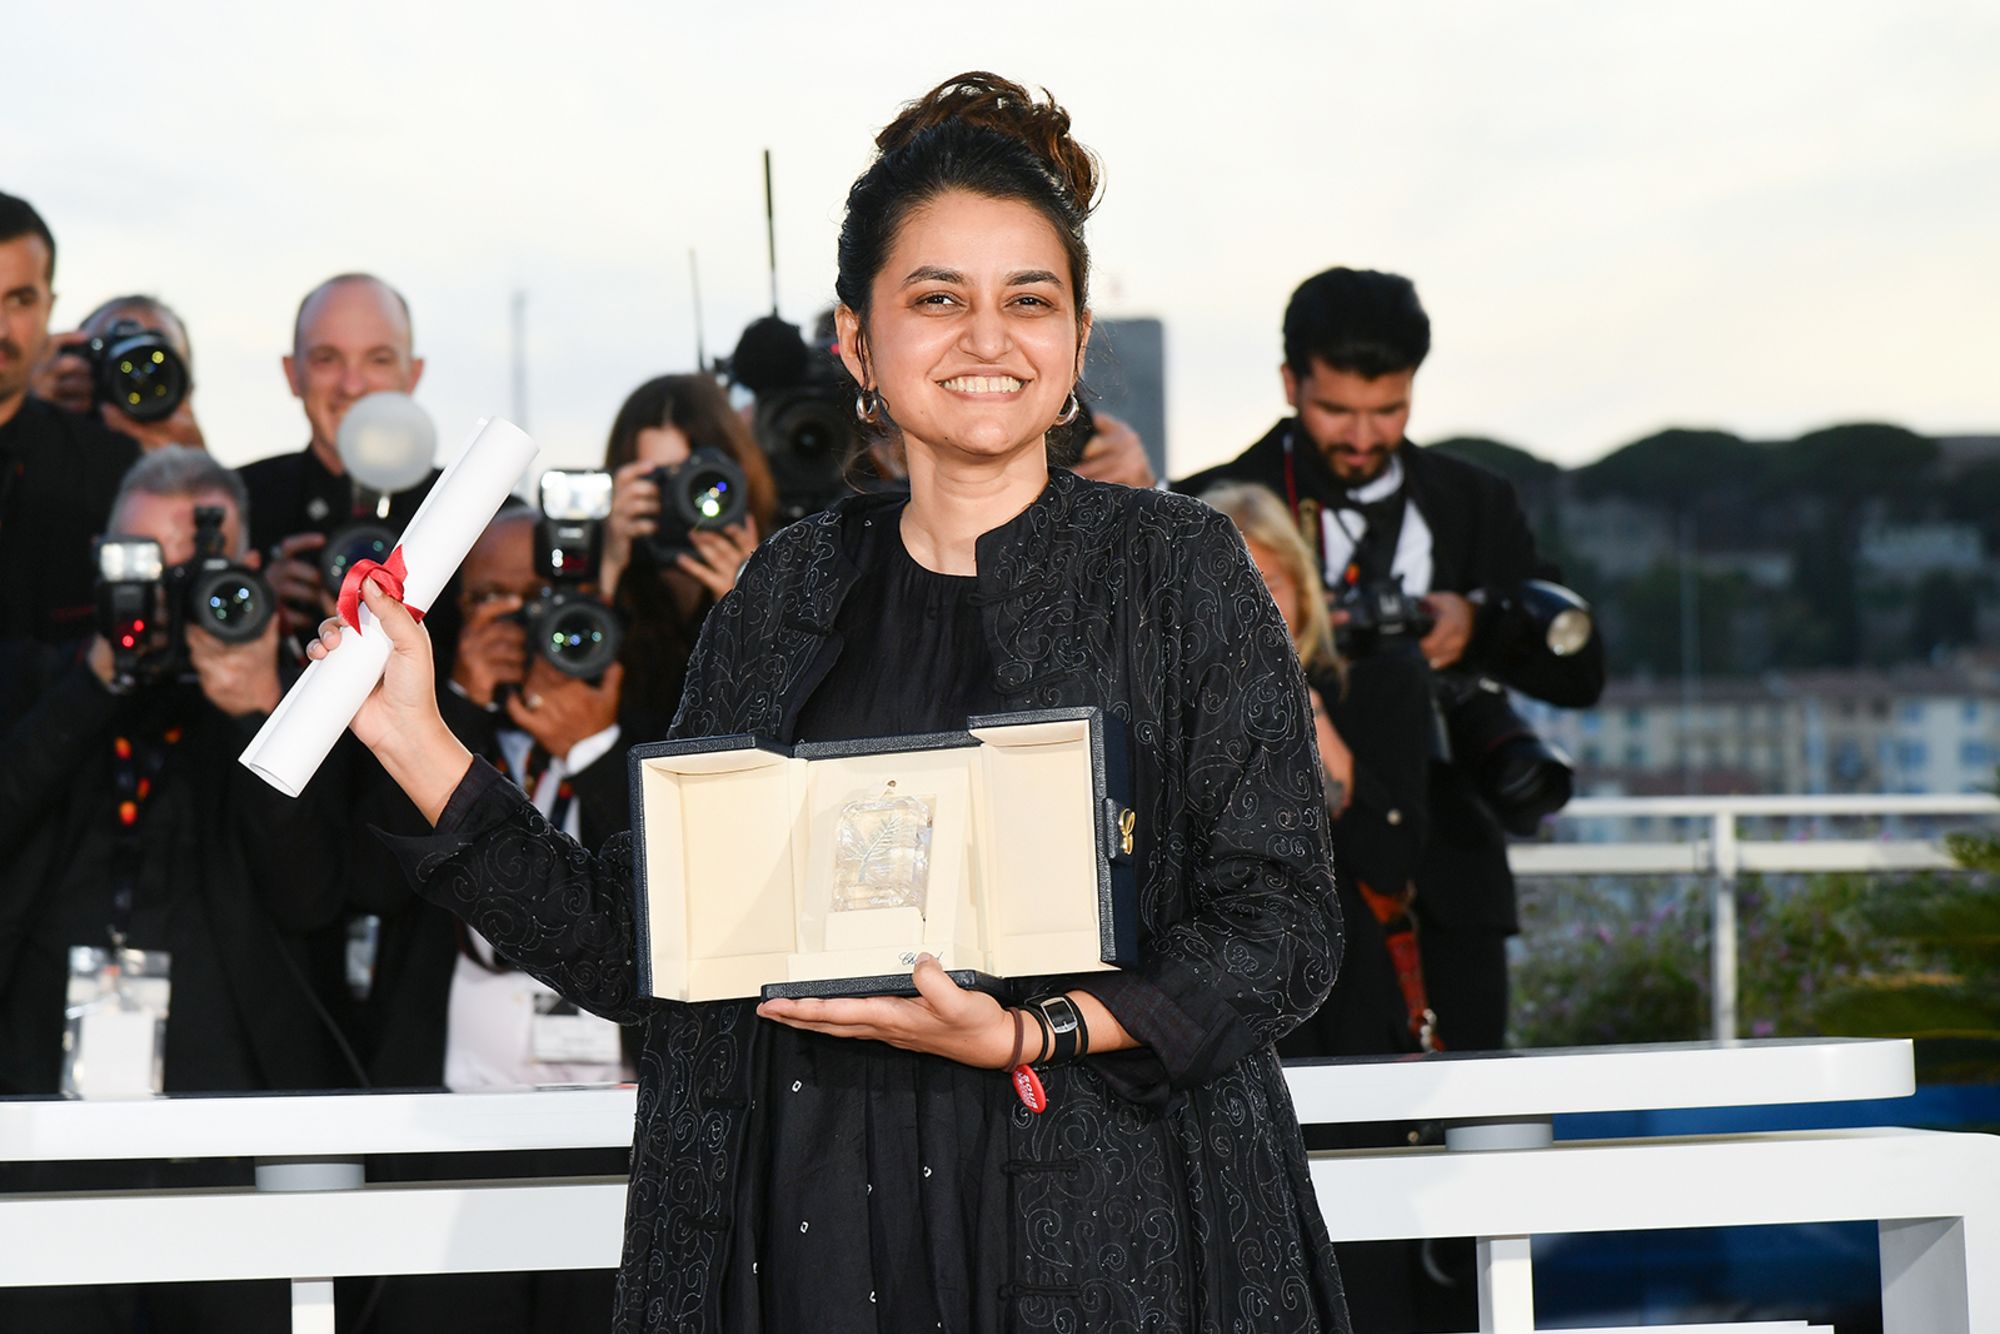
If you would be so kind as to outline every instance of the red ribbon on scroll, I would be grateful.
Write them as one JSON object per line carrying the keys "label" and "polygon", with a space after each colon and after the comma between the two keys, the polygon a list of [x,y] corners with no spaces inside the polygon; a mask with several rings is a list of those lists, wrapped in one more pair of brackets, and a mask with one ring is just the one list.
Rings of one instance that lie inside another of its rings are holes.
{"label": "red ribbon on scroll", "polygon": [[[366,559],[355,562],[346,572],[338,596],[338,608],[341,618],[358,631],[363,582],[372,575],[383,591],[399,602],[403,600],[403,581],[407,574],[402,550],[399,544],[384,563]],[[405,604],[413,619],[420,622],[425,614],[423,609]]]}

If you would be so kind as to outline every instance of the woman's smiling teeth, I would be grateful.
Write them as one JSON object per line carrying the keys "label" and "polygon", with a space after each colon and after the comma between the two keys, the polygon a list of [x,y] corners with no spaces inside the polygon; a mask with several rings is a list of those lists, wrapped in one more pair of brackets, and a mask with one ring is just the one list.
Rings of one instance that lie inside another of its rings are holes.
{"label": "woman's smiling teeth", "polygon": [[960,376],[942,382],[942,387],[950,391],[969,394],[999,394],[1016,392],[1024,386],[1022,381],[1010,376]]}

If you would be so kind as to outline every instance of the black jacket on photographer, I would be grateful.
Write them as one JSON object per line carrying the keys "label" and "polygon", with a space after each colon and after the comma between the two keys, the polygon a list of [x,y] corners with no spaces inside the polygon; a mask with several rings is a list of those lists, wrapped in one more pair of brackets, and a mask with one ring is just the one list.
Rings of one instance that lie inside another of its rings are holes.
{"label": "black jacket on photographer", "polygon": [[[353,518],[354,493],[351,478],[331,472],[309,444],[301,450],[258,460],[236,469],[249,495],[251,523],[249,546],[268,557],[281,541],[294,535],[311,532],[331,535]],[[459,624],[455,580],[438,598],[427,619],[434,643],[439,645],[439,662],[448,662]],[[408,490],[391,495],[388,516],[380,522],[400,535],[442,472],[434,467],[426,478]]]}
{"label": "black jacket on photographer", "polygon": [[137,443],[93,417],[73,414],[30,396],[0,429],[0,566],[11,573],[0,585],[0,638],[21,636],[58,644],[88,633],[93,620],[95,567],[91,541],[100,531],[124,473],[141,455]]}
{"label": "black jacket on photographer", "polygon": [[[1406,587],[1411,594],[1509,589],[1531,579],[1560,580],[1559,570],[1541,557],[1513,486],[1507,480],[1471,463],[1405,442],[1394,452],[1403,472],[1402,496],[1429,529],[1431,575],[1425,588]],[[1504,832],[1460,768],[1433,763],[1429,787],[1428,844],[1416,876],[1422,918],[1450,928],[1511,933],[1518,930],[1514,883],[1506,858]],[[1175,489],[1196,494],[1222,481],[1253,482],[1269,488],[1299,512],[1301,501],[1316,501],[1323,511],[1349,506],[1348,489],[1294,419],[1285,419],[1234,460],[1176,483]],[[1605,670],[1602,643],[1597,639],[1575,656],[1531,655],[1501,671],[1483,661],[1491,647],[1478,623],[1460,665],[1490,673],[1513,689],[1562,707],[1588,707],[1602,691]],[[1324,552],[1322,533],[1305,531],[1308,546]],[[1330,587],[1338,583],[1342,570],[1324,570]]]}
{"label": "black jacket on photographer", "polygon": [[[351,870],[347,878],[351,906],[382,915],[384,922],[380,952],[363,1032],[370,1079],[381,1087],[435,1087],[445,1083],[448,1014],[454,973],[463,944],[459,918],[414,894],[394,857],[369,828],[407,837],[429,834],[431,826],[370,758],[358,752],[350,757],[370,788],[354,814]],[[622,736],[605,755],[570,776],[582,843],[593,846],[629,829],[631,810],[626,759],[629,742]],[[508,771],[501,757],[500,733],[508,718],[504,712],[482,709],[448,687],[439,690],[439,708],[449,728],[468,749]]]}
{"label": "black jacket on photographer", "polygon": [[[132,886],[125,931],[130,946],[171,953],[171,1010],[166,1031],[164,1078],[168,1093],[342,1087],[350,1078],[317,1001],[330,959],[317,959],[273,917],[266,899],[282,901],[302,827],[325,816],[312,799],[286,799],[235,761],[264,716],[231,717],[214,708],[195,685],[161,685],[114,695],[92,673],[79,650],[14,641],[0,645],[0,733],[9,762],[0,769],[0,1094],[53,1094],[60,1084],[69,949],[107,943],[120,881]],[[128,836],[118,808],[126,800],[135,802]]]}

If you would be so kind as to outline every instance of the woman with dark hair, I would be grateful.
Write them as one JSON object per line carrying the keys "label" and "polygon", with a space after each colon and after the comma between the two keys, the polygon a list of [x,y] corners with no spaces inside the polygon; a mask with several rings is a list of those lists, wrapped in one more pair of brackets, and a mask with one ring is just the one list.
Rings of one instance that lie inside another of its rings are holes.
{"label": "woman with dark hair", "polygon": [[[637,993],[629,839],[592,856],[558,834],[437,724],[423,629],[372,583],[365,594],[396,647],[384,682],[353,723],[438,831],[403,847],[418,892],[453,907],[502,951],[585,1006],[646,1028],[618,1320],[621,1330],[1005,1331],[1346,1331],[1348,1317],[1273,1043],[1326,997],[1340,952],[1321,772],[1306,689],[1286,629],[1228,520],[1195,500],[1085,481],[1046,463],[1045,433],[1069,415],[1090,324],[1083,225],[1096,196],[1096,168],[1059,107],[989,74],[954,78],[902,111],[850,193],[839,247],[840,351],[857,384],[857,413],[901,439],[910,491],[851,497],[767,541],[704,626],[673,735],[827,740],[963,728],[968,714],[1092,704],[1123,720],[1132,742],[1142,963],[1128,970],[1018,980],[1020,1009],[956,985],[928,955],[914,969],[916,997],[670,1004]],[[1047,1110],[1030,1113],[1004,1072],[1023,1058],[1042,1069]],[[1064,1008],[1084,1021],[1058,1041],[1023,1016],[1028,1005]]]}
{"label": "woman with dark hair", "polygon": [[[621,734],[634,742],[663,736],[680,699],[687,666],[703,618],[730,589],[761,537],[772,532],[777,508],[776,487],[763,453],[715,380],[701,373],[658,376],[633,390],[619,410],[608,438],[603,466],[614,474],[614,498],[599,578],[600,587],[624,615],[627,631],[620,659],[625,668],[620,712]],[[703,447],[722,452],[743,470],[747,483],[748,519],[718,532],[698,531],[690,534],[691,551],[678,552],[664,565],[644,539],[655,532],[663,498],[652,476],[658,468],[678,466]]]}

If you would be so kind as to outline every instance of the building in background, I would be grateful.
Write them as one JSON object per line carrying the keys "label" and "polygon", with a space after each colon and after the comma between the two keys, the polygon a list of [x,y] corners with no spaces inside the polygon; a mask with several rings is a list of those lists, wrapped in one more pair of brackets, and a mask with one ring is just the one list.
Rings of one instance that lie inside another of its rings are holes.
{"label": "building in background", "polygon": [[1561,711],[1523,698],[1515,703],[1544,736],[1567,750],[1578,767],[1578,793],[1594,795],[1897,793],[1950,794],[1993,791],[2000,762],[2000,657],[1965,653],[1939,665],[1768,674],[1756,679],[1705,678],[1691,700],[1677,681],[1628,678],[1611,681],[1595,708]]}
{"label": "building in background", "polygon": [[1164,325],[1158,318],[1096,318],[1087,352],[1083,381],[1089,406],[1123,420],[1139,434],[1156,477],[1168,477]]}

